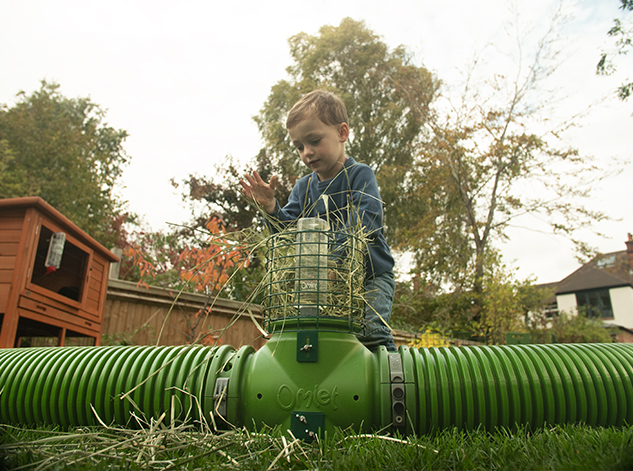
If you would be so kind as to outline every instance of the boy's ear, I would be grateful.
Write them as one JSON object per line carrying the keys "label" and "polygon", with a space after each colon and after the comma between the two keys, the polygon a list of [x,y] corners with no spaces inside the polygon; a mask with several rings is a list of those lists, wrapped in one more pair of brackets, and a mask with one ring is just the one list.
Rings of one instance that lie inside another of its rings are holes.
{"label": "boy's ear", "polygon": [[340,125],[339,123],[339,128],[338,133],[340,142],[346,142],[346,141],[349,137],[349,126],[345,123],[341,123]]}

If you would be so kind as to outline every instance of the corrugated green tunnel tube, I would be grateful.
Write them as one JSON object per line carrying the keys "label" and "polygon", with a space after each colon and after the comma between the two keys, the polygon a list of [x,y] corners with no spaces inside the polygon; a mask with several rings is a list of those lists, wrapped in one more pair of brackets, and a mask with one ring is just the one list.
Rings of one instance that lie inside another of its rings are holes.
{"label": "corrugated green tunnel tube", "polygon": [[116,424],[137,427],[160,419],[164,424],[203,421],[220,429],[230,424],[258,430],[265,425],[290,429],[295,436],[308,439],[323,431],[339,427],[362,431],[389,429],[406,434],[422,434],[452,426],[467,429],[525,424],[531,427],[576,422],[603,426],[633,424],[633,347],[626,344],[591,344],[449,347],[414,349],[401,347],[398,353],[389,353],[383,348],[373,354],[357,341],[344,322],[320,320],[321,326],[303,325],[293,331],[275,331],[268,343],[257,352],[249,345],[236,351],[231,347],[61,347],[0,350],[0,423],[77,425]]}

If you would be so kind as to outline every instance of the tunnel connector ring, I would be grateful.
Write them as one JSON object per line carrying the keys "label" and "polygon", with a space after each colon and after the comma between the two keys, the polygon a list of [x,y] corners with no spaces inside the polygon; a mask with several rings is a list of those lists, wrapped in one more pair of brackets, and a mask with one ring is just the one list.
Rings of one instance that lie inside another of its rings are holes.
{"label": "tunnel connector ring", "polygon": [[391,400],[392,426],[398,429],[404,428],[406,425],[406,413],[405,390],[404,374],[402,362],[402,358],[399,353],[390,353],[388,355],[390,375],[391,391]]}

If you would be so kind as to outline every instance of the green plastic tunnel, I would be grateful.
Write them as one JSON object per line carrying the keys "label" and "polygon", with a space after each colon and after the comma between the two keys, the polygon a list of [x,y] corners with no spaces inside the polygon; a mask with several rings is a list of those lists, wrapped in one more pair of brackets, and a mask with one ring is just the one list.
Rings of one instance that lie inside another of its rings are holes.
{"label": "green plastic tunnel", "polygon": [[319,330],[303,329],[273,333],[272,338],[258,352],[251,348],[186,346],[176,347],[62,347],[0,350],[0,423],[78,425],[117,424],[135,427],[158,420],[164,423],[203,422],[218,429],[231,425],[259,429],[264,426],[287,428],[297,437],[309,439],[319,433],[339,427],[362,431],[390,429],[406,434],[420,434],[453,426],[467,429],[525,424],[530,427],[576,422],[604,426],[633,423],[633,347],[625,344],[594,344],[448,347],[415,349],[401,347],[396,354],[382,349],[372,354],[336,321],[321,325]]}

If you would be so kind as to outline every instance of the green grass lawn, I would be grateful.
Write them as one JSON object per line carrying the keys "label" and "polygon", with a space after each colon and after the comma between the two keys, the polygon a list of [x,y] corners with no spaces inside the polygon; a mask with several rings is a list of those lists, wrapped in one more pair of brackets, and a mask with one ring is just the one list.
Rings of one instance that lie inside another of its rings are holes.
{"label": "green grass lawn", "polygon": [[219,434],[202,433],[198,430],[181,427],[176,429],[162,428],[143,430],[131,430],[119,428],[74,428],[64,432],[54,428],[26,429],[0,425],[0,469],[77,470],[122,469],[141,470],[193,469],[296,470],[314,469],[325,470],[495,470],[633,470],[633,427],[599,428],[576,425],[564,425],[533,431],[522,429],[513,431],[499,430],[493,433],[482,431],[466,432],[452,429],[430,436],[400,438],[383,435],[355,435],[344,430],[318,442],[306,443],[281,434],[279,430],[258,433],[236,430]]}

